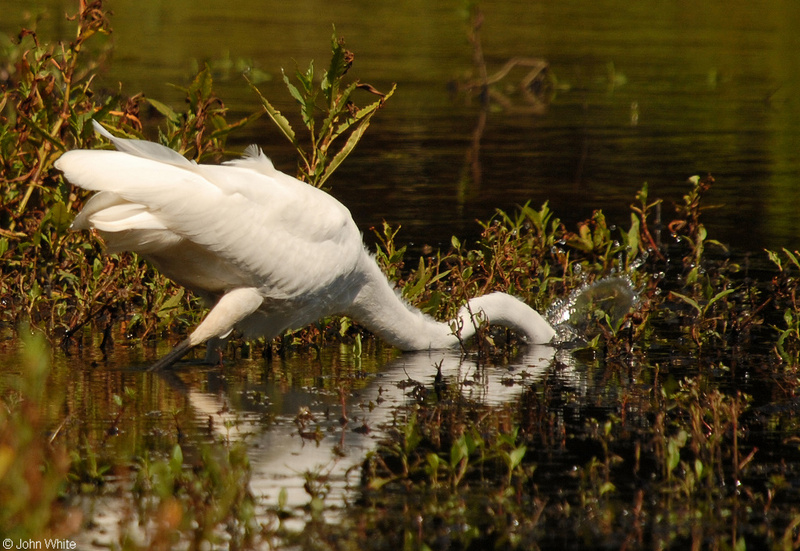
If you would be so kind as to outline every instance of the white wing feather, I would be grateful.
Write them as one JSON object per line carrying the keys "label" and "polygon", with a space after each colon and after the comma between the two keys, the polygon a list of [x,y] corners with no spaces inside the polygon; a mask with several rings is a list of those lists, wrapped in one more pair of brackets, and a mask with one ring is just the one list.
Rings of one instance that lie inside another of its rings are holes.
{"label": "white wing feather", "polygon": [[[261,152],[223,166],[165,162],[163,154],[145,158],[140,146],[135,154],[118,151],[70,151],[58,159],[57,166],[71,182],[86,189],[99,191],[76,219],[75,228],[95,227],[102,232],[112,250],[130,249],[145,254],[168,276],[191,288],[216,294],[244,284],[259,286],[267,297],[321,299],[338,291],[363,250],[359,232],[347,210],[328,194],[277,171]],[[203,284],[203,275],[187,276],[187,262],[198,265],[195,271],[205,271],[208,285]],[[159,231],[170,235],[156,237]],[[158,250],[157,243],[163,243],[163,250]]]}

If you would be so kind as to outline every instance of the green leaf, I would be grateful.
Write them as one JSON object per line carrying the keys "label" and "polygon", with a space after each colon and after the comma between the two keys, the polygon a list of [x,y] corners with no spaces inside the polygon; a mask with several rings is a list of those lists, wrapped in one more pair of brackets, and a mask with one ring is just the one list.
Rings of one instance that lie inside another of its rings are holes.
{"label": "green leaf", "polygon": [[35,134],[47,141],[59,151],[67,151],[64,143],[54,138],[49,134],[36,122],[27,117],[18,111],[15,115],[25,122],[27,127]]}
{"label": "green leaf", "polygon": [[696,475],[698,479],[703,477],[702,476],[704,471],[704,465],[702,461],[698,458],[695,459],[694,467]]}
{"label": "green leaf", "polygon": [[31,285],[31,287],[28,293],[29,298],[33,301],[34,300],[42,295],[41,287],[36,279],[34,279]]}
{"label": "green leaf", "polygon": [[177,308],[184,295],[184,289],[178,289],[177,293],[169,298],[161,304],[157,313],[158,318],[162,318],[171,314],[173,310]]}
{"label": "green leaf", "polygon": [[639,252],[639,242],[640,222],[638,217],[633,213],[631,213],[631,227],[627,234],[626,244],[628,249],[628,259],[635,259]]}
{"label": "green leaf", "polygon": [[672,473],[680,462],[680,451],[687,441],[688,435],[684,430],[680,430],[677,435],[673,436],[668,440],[667,451],[667,463],[668,473]]}
{"label": "green leaf", "polygon": [[217,139],[225,137],[233,131],[243,127],[261,117],[262,113],[260,112],[255,112],[240,120],[231,124],[227,124],[215,130],[209,134],[209,139]]}
{"label": "green leaf", "polygon": [[606,482],[601,485],[599,491],[599,495],[602,496],[608,493],[613,493],[616,489],[615,485],[613,483],[609,481],[610,482]]}
{"label": "green leaf", "polygon": [[682,300],[694,308],[698,313],[702,313],[702,309],[696,301],[691,298],[673,291],[670,294]]}
{"label": "green leaf", "polygon": [[795,266],[799,269],[800,269],[800,262],[795,254],[794,254],[787,249],[786,248],[782,248],[782,249],[784,253]]}
{"label": "green leaf", "polygon": [[[367,114],[360,116],[359,115],[364,109],[359,110],[355,117],[350,116],[349,110],[347,110],[347,102],[350,95],[359,84],[355,82],[347,87],[343,93],[333,100],[329,107],[329,111],[327,116],[324,120],[320,132],[320,136],[327,136],[327,140],[328,146],[338,137]],[[343,116],[345,120],[333,129],[331,129],[334,124]]]}
{"label": "green leaf", "polygon": [[404,451],[408,453],[412,452],[417,446],[421,440],[421,436],[418,429],[417,420],[416,415],[412,415],[409,419],[404,430],[404,444],[405,446]]}
{"label": "green leaf", "polygon": [[390,91],[383,99],[361,110],[355,120],[361,119],[361,123],[355,128],[340,151],[336,153],[318,181],[314,182],[315,187],[321,187],[324,183],[353,150],[369,126],[369,121],[376,111],[379,106],[394,93],[396,86],[395,84]]}
{"label": "green leaf", "polygon": [[200,101],[209,98],[212,94],[213,82],[210,69],[206,64],[203,69],[195,77],[188,89],[190,102],[194,102],[192,105],[196,112]]}
{"label": "green leaf", "polygon": [[779,355],[787,364],[794,364],[793,360],[790,354],[785,350],[784,343],[786,339],[793,335],[794,331],[791,329],[787,329],[781,333],[776,343],[776,347]]}
{"label": "green leaf", "polygon": [[450,452],[450,464],[451,468],[455,469],[455,467],[469,456],[469,451],[465,435],[463,435],[452,444]]}
{"label": "green leaf", "polygon": [[349,137],[343,148],[338,152],[334,156],[330,163],[325,168],[320,178],[313,184],[317,187],[321,187],[353,150],[361,138],[367,127],[367,125],[358,126]]}
{"label": "green leaf", "polygon": [[526,446],[523,445],[513,450],[509,454],[509,466],[511,470],[515,469],[522,461],[525,455],[527,450]]}
{"label": "green leaf", "polygon": [[435,453],[427,453],[426,460],[430,468],[431,473],[437,472],[441,463],[440,457]]}
{"label": "green leaf", "polygon": [[64,232],[69,226],[71,222],[71,217],[65,204],[59,201],[50,208],[46,217],[51,222],[58,232]]}
{"label": "green leaf", "polygon": [[765,248],[765,252],[767,253],[769,260],[773,262],[778,268],[781,272],[783,269],[781,260],[779,256],[776,252],[766,249]]}
{"label": "green leaf", "polygon": [[248,82],[251,88],[259,97],[262,103],[262,106],[279,129],[284,135],[295,147],[305,160],[305,156],[297,141],[295,133],[290,123],[278,110],[273,107],[267,99],[263,96],[258,88],[248,80]]}
{"label": "green leaf", "polygon": [[157,100],[150,98],[146,98],[146,101],[160,113],[166,117],[169,121],[174,122],[178,120],[178,116],[172,108],[165,104]]}
{"label": "green leaf", "polygon": [[417,281],[411,285],[406,285],[402,291],[403,296],[410,299],[414,298],[421,294],[430,279],[430,275],[426,267],[425,262],[423,257],[420,257],[418,267],[416,272],[418,275]]}
{"label": "green leaf", "polygon": [[183,456],[181,446],[177,444],[173,447],[173,452],[169,462],[170,469],[173,475],[174,476],[180,474],[182,469],[183,461]]}
{"label": "green leaf", "polygon": [[303,87],[306,95],[311,94],[313,87],[314,63],[312,59],[305,74],[301,73],[300,70],[296,71],[296,77]]}
{"label": "green leaf", "polygon": [[728,289],[720,292],[711,299],[705,308],[706,311],[717,301],[734,292],[734,289]]}
{"label": "green leaf", "polygon": [[293,85],[288,77],[284,71],[283,75],[283,79],[290,94],[302,107],[305,103],[305,99],[296,86]]}
{"label": "green leaf", "polygon": [[328,70],[324,76],[321,87],[326,98],[330,107],[338,95],[338,85],[341,79],[350,68],[351,62],[352,54],[344,48],[344,40],[336,37],[335,28],[331,39],[332,47],[332,55],[330,64]]}
{"label": "green leaf", "polygon": [[367,485],[367,489],[372,491],[376,491],[381,489],[385,485],[395,480],[395,477],[384,477],[370,476]]}

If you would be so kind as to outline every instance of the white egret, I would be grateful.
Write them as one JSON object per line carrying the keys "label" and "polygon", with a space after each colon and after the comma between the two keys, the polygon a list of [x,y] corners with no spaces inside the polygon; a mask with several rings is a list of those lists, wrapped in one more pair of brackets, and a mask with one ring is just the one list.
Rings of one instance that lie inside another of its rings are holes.
{"label": "white egret", "polygon": [[300,328],[327,316],[338,314],[349,316],[392,345],[404,351],[455,347],[475,333],[476,320],[512,328],[532,344],[549,344],[556,332],[541,315],[518,299],[504,293],[494,293],[471,299],[452,322],[439,322],[409,305],[398,295],[362,242],[362,237],[347,208],[329,194],[278,171],[258,147],[248,147],[243,158],[218,165],[199,165],[170,149],[153,142],[116,138],[94,121],[96,130],[112,142],[117,150],[70,150],[54,164],[75,185],[96,192],[73,221],[73,230],[94,229],[103,237],[109,252],[135,251],[153,264],[163,274],[202,297],[213,307],[197,328],[150,369],[168,367],[194,347],[213,339],[225,339],[235,327],[247,338],[279,336],[284,330]]}

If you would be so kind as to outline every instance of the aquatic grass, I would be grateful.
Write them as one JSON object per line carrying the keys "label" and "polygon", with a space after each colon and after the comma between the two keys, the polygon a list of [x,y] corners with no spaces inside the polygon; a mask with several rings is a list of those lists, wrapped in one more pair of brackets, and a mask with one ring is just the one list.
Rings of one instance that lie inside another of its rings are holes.
{"label": "aquatic grass", "polygon": [[[749,396],[725,394],[697,378],[686,380],[674,394],[653,396],[648,383],[630,385],[603,420],[591,416],[592,404],[578,405],[564,423],[561,437],[550,439],[552,416],[562,417],[570,400],[558,393],[532,400],[535,389],[522,398],[522,406],[492,430],[486,428],[509,414],[508,410],[465,408],[478,413],[478,422],[463,418],[464,404],[446,400],[414,405],[409,424],[398,429],[415,434],[413,447],[390,444],[370,459],[369,479],[383,482],[366,488],[361,505],[373,516],[387,506],[393,491],[403,493],[402,508],[384,512],[389,517],[403,520],[383,536],[397,546],[413,535],[414,544],[434,548],[444,532],[450,545],[470,549],[500,546],[513,549],[570,547],[593,540],[605,542],[599,547],[632,545],[668,548],[687,542],[712,541],[741,548],[762,545],[770,530],[782,535],[792,519],[759,516],[757,511],[784,487],[778,478],[765,490],[752,477],[759,452],[747,435],[754,428]],[[517,452],[512,479],[495,475],[486,466],[487,451],[510,443]],[[391,469],[399,452],[410,454],[401,463],[410,469]],[[415,532],[415,518],[424,519],[424,527]],[[692,528],[700,520],[704,527],[700,532]],[[570,471],[563,471],[563,465],[577,465]],[[561,526],[559,534],[552,532],[551,526]],[[555,468],[552,455],[561,456]],[[452,442],[448,458],[446,442]]]}
{"label": "aquatic grass", "polygon": [[800,253],[790,251],[784,248],[781,252],[766,251],[770,261],[778,268],[778,274],[773,278],[770,297],[764,303],[764,307],[769,302],[773,302],[773,311],[782,312],[781,321],[774,324],[774,328],[779,334],[775,347],[776,352],[790,370],[796,370],[800,365],[800,309],[797,302],[798,292],[798,285],[800,285]]}
{"label": "aquatic grass", "polygon": [[[184,440],[186,414],[159,381],[120,374],[106,395],[93,395],[82,376],[45,369],[50,356],[42,344],[31,345],[29,358],[5,373],[0,416],[0,529],[16,537],[80,531],[82,521],[68,516],[82,499],[102,499],[118,491],[140,532],[123,530],[116,542],[122,548],[289,545],[320,549],[435,548],[561,548],[566,546],[647,547],[796,548],[800,513],[794,481],[798,475],[797,375],[800,328],[797,304],[798,252],[766,252],[772,270],[752,275],[709,236],[701,221],[714,179],[692,178],[670,221],[662,225],[663,201],[651,197],[646,183],[633,199],[629,227],[615,226],[600,210],[574,228],[566,228],[546,203],[537,208],[528,204],[480,223],[481,236],[472,243],[453,237],[448,249],[410,256],[400,229],[385,225],[378,232],[378,261],[406,299],[437,317],[448,317],[469,297],[502,288],[541,310],[579,288],[609,276],[628,277],[638,294],[637,310],[616,318],[591,312],[585,347],[572,351],[586,383],[581,389],[557,379],[560,357],[546,380],[529,384],[516,402],[495,408],[463,399],[456,383],[440,377],[435,384],[408,387],[409,409],[399,412],[390,437],[366,461],[356,500],[336,524],[325,521],[327,492],[324,473],[307,473],[310,513],[306,531],[298,534],[280,525],[286,503],[257,516],[258,505],[248,489],[250,469],[241,444],[218,440],[195,445]],[[83,201],[51,169],[53,159],[66,147],[98,145],[87,121],[96,117],[126,136],[140,136],[139,97],[107,96],[92,90],[92,76],[103,60],[108,18],[101,2],[93,2],[75,22],[76,40],[62,45],[46,45],[31,31],[11,48],[18,70],[3,91],[0,140],[3,164],[0,292],[5,326],[28,319],[69,352],[97,362],[94,348],[108,350],[116,342],[181,333],[197,314],[197,303],[133,255],[103,255],[100,241],[67,233],[68,220]],[[344,142],[348,153],[385,97],[356,112],[346,105],[354,84],[336,83],[349,72],[345,45],[334,38],[328,75],[318,90],[309,70],[287,83],[313,144],[299,164],[309,177],[325,178],[342,158],[321,146]],[[208,69],[202,68],[185,88],[186,112],[147,99],[164,118],[158,139],[199,160],[223,155],[228,134],[253,118],[229,123]],[[360,371],[360,359],[381,349],[367,333],[345,320],[330,319],[263,345],[265,360],[249,376],[293,379],[296,375],[272,373],[272,355],[299,352],[316,362],[330,343],[346,343],[348,367]],[[486,330],[464,353],[479,358],[478,369],[502,369],[518,347],[513,335]],[[334,377],[309,377],[307,384],[324,384],[345,394],[351,387]],[[143,429],[153,407],[165,417],[152,432]],[[319,427],[306,423],[297,432],[315,438]],[[746,356],[740,351],[755,342],[762,348]],[[64,395],[78,410],[63,413]]]}
{"label": "aquatic grass", "polygon": [[[515,470],[517,483],[479,471],[486,443],[471,436],[476,424],[446,422],[464,407],[447,400],[416,403],[410,421],[397,429],[414,447],[390,443],[372,457],[364,503],[372,515],[387,505],[383,495],[400,485],[405,493],[403,512],[394,510],[387,515],[403,515],[403,521],[389,541],[436,547],[441,530],[430,524],[414,532],[414,519],[433,514],[447,535],[447,544],[469,549],[484,546],[559,548],[565,543],[598,539],[619,546],[649,546],[666,547],[712,541],[729,548],[763,547],[768,542],[785,549],[795,533],[797,511],[790,507],[785,514],[761,516],[755,511],[773,510],[776,495],[791,493],[775,473],[765,487],[757,471],[780,472],[780,467],[759,461],[764,448],[760,435],[771,430],[754,411],[754,398],[736,388],[747,365],[735,370],[724,363],[701,359],[730,358],[728,347],[753,338],[777,338],[775,359],[791,373],[796,361],[789,351],[796,342],[795,302],[797,255],[788,251],[768,255],[779,270],[764,299],[753,281],[742,278],[742,268],[728,258],[709,256],[705,247],[710,241],[698,220],[703,207],[700,197],[709,191],[711,179],[691,179],[691,187],[670,226],[676,233],[663,243],[649,226],[650,210],[660,203],[646,198],[646,186],[634,205],[631,230],[622,230],[622,248],[597,215],[568,241],[554,228],[551,253],[569,259],[550,283],[557,286],[578,274],[595,276],[607,269],[624,271],[643,284],[638,311],[625,319],[630,331],[620,332],[621,324],[607,324],[590,348],[604,353],[596,356],[599,386],[617,389],[618,396],[603,405],[603,417],[597,417],[591,404],[551,395],[535,409],[521,408],[500,434],[515,435],[515,445],[521,450]],[[651,364],[646,357],[670,339],[672,324],[693,343],[698,367],[688,371]],[[486,512],[484,495],[504,496],[497,504],[506,516],[464,517],[464,503]],[[550,469],[553,454],[566,455],[558,464],[574,462],[576,469],[572,473]],[[560,536],[547,531],[545,526],[571,527]],[[505,215],[501,222],[518,234],[520,227]],[[781,385],[795,389],[797,384],[774,372]],[[563,408],[570,403],[586,414],[565,413]],[[520,512],[519,503],[536,522],[529,522]],[[617,377],[627,380],[616,387],[609,380]],[[557,480],[558,489],[553,495],[550,480]],[[764,323],[768,318],[777,320],[772,329]],[[451,442],[449,461],[443,442]],[[538,392],[534,386],[523,404]],[[393,468],[399,456],[402,469]],[[703,529],[694,528],[700,518]]]}

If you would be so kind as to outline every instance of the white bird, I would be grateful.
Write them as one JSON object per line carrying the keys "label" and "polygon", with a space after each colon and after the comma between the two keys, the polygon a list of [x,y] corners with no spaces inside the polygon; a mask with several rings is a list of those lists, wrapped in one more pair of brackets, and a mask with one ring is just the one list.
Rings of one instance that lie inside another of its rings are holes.
{"label": "white bird", "polygon": [[197,328],[150,369],[168,367],[194,347],[213,339],[224,339],[236,328],[247,338],[274,338],[288,329],[298,329],[329,315],[348,315],[393,346],[406,351],[454,347],[475,334],[477,322],[501,325],[517,331],[531,344],[549,344],[556,333],[541,315],[518,299],[504,293],[494,293],[471,299],[451,322],[439,322],[417,310],[400,297],[363,244],[362,237],[347,208],[329,194],[277,170],[259,148],[250,145],[242,158],[219,165],[200,165],[172,150],[153,142],[116,138],[94,121],[96,130],[112,142],[117,150],[73,150],[62,155],[54,164],[73,185],[97,192],[87,202],[70,227],[75,230],[94,229],[103,237],[109,252],[135,251],[168,277],[197,294],[214,306]]}

